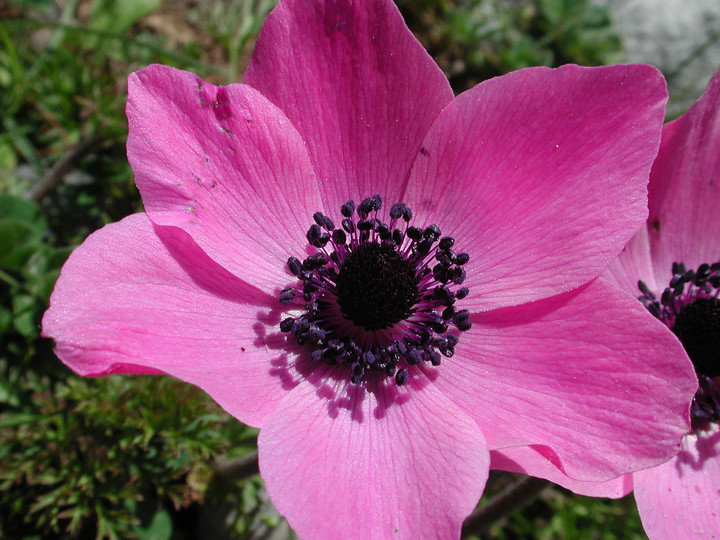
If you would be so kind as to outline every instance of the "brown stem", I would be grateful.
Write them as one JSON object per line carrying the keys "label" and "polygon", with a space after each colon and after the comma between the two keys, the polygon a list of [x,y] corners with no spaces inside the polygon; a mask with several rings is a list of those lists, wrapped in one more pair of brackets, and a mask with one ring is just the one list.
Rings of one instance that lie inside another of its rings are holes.
{"label": "brown stem", "polygon": [[520,479],[480,506],[465,520],[463,527],[463,537],[473,534],[479,535],[487,531],[491,525],[533,501],[544,489],[552,484],[546,480],[528,476]]}
{"label": "brown stem", "polygon": [[256,451],[240,457],[231,459],[225,459],[216,461],[214,468],[215,475],[225,482],[231,482],[241,480],[249,477],[258,474],[258,455]]}
{"label": "brown stem", "polygon": [[91,153],[101,145],[104,140],[99,137],[90,137],[92,138],[82,139],[68,150],[68,152],[56,163],[47,172],[39,183],[30,192],[29,197],[34,201],[39,201],[57,185],[61,182],[64,177],[82,158]]}

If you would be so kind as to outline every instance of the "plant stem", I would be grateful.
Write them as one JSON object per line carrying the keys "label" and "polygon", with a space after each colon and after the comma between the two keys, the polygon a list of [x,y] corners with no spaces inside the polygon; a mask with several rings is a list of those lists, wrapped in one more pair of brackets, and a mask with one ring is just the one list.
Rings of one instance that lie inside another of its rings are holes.
{"label": "plant stem", "polygon": [[520,479],[476,509],[465,521],[462,529],[463,537],[471,535],[480,535],[487,531],[492,524],[520,509],[534,500],[544,489],[552,484],[546,480],[528,476]]}
{"label": "plant stem", "polygon": [[7,273],[0,269],[0,281],[3,281],[12,287],[16,288],[21,289],[22,286],[20,282]]}
{"label": "plant stem", "polygon": [[224,481],[231,482],[241,480],[259,473],[257,457],[258,458],[257,450],[238,458],[221,460],[217,461],[214,466],[214,473]]}
{"label": "plant stem", "polygon": [[68,150],[65,156],[56,163],[45,175],[38,185],[37,184],[30,194],[30,198],[35,201],[39,201],[60,182],[69,171],[83,158],[101,146],[103,139],[98,137],[91,137],[80,141]]}

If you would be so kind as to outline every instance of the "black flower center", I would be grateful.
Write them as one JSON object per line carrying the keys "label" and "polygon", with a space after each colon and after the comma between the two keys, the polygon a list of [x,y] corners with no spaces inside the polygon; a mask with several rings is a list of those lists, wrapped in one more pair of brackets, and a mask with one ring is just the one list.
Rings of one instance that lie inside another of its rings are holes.
{"label": "black flower center", "polygon": [[720,298],[699,298],[690,304],[682,308],[675,318],[675,322],[671,329],[680,340],[694,365],[697,373],[710,377],[720,376]]}
{"label": "black flower center", "polygon": [[693,364],[699,380],[699,388],[694,398],[691,413],[694,429],[700,429],[709,422],[720,422],[720,379],[716,379],[720,374],[720,262],[709,264],[702,264],[695,270],[688,270],[684,264],[675,262],[672,267],[673,276],[659,298],[647,286],[642,280],[637,283],[642,295],[638,298],[652,314],[666,324],[679,339]]}
{"label": "black flower center", "polygon": [[342,312],[356,325],[372,331],[387,328],[409,316],[418,294],[418,281],[413,263],[401,256],[391,244],[365,243],[360,245],[346,258],[341,267],[336,282],[337,300]]}
{"label": "black flower center", "polygon": [[332,365],[341,364],[348,367],[351,381],[359,385],[369,373],[392,377],[399,386],[406,383],[415,367],[423,363],[439,366],[442,356],[452,357],[461,332],[471,329],[470,315],[467,310],[457,310],[455,304],[469,294],[468,287],[461,287],[466,275],[463,266],[470,260],[467,253],[457,253],[452,249],[456,240],[449,236],[441,237],[441,231],[435,224],[422,229],[409,225],[413,211],[401,201],[389,209],[389,220],[383,221],[379,212],[382,207],[380,196],[365,198],[356,208],[352,200],[341,207],[341,228],[337,228],[330,218],[319,212],[312,215],[315,222],[306,233],[307,242],[316,251],[302,262],[293,256],[288,261],[288,267],[300,284],[284,288],[280,295],[281,304],[289,306],[302,301],[303,314],[282,319],[280,329],[293,335],[297,343],[307,347],[312,361]]}

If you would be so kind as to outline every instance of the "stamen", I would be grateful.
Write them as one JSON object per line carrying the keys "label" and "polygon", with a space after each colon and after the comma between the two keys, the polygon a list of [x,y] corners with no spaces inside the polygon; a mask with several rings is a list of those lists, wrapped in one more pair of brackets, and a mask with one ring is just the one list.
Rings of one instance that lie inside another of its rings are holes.
{"label": "stamen", "polygon": [[287,262],[289,272],[300,280],[298,285],[285,288],[280,294],[280,304],[289,305],[302,299],[304,310],[302,316],[284,318],[280,324],[281,332],[292,333],[298,344],[309,346],[311,361],[347,365],[350,381],[359,385],[369,374],[393,377],[398,387],[407,384],[415,367],[424,363],[439,367],[442,356],[453,357],[459,334],[471,328],[469,310],[457,310],[455,303],[469,295],[468,287],[455,288],[463,283],[466,273],[462,266],[469,262],[469,254],[454,252],[455,238],[441,235],[440,228],[434,224],[422,229],[408,224],[414,214],[404,202],[393,203],[389,211],[390,222],[381,220],[382,198],[376,195],[364,199],[356,206],[352,200],[341,206],[341,228],[335,228],[332,218],[316,211],[306,236],[308,243],[319,251],[302,260],[290,256]]}
{"label": "stamen", "polygon": [[720,262],[709,264],[701,264],[696,270],[688,269],[682,262],[674,262],[672,266],[672,276],[667,287],[662,292],[659,299],[642,280],[638,282],[638,287],[642,295],[638,298],[650,312],[669,327],[681,342],[694,366],[700,382],[700,387],[694,399],[692,410],[693,422],[720,422],[720,381],[713,382],[720,374]]}
{"label": "stamen", "polygon": [[705,376],[699,376],[699,387],[694,398],[691,411],[692,426],[694,430],[705,428],[708,423],[717,423],[720,419],[720,380],[710,378]]}
{"label": "stamen", "polygon": [[638,283],[638,287],[642,295],[637,297],[653,315],[665,323],[668,327],[672,328],[678,315],[684,307],[689,305],[701,298],[713,298],[717,299],[720,295],[720,261],[712,264],[701,264],[696,271],[687,269],[683,263],[674,262],[672,266],[673,275],[668,286],[663,291],[659,299],[641,279]]}

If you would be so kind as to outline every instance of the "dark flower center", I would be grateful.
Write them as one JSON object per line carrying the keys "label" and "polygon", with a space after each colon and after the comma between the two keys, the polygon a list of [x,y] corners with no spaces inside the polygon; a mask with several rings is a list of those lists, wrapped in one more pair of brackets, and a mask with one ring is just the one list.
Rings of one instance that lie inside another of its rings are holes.
{"label": "dark flower center", "polygon": [[365,243],[359,245],[345,260],[340,269],[336,282],[337,300],[342,312],[356,325],[372,331],[387,328],[409,316],[418,294],[418,281],[413,264],[398,253],[391,244]]}
{"label": "dark flower center", "polygon": [[389,221],[384,221],[378,216],[383,204],[379,195],[365,199],[356,207],[352,200],[341,207],[341,228],[337,228],[330,218],[319,212],[312,215],[315,222],[305,236],[316,252],[302,261],[292,256],[287,263],[290,272],[298,278],[300,284],[284,288],[280,295],[281,304],[300,308],[303,314],[281,320],[280,329],[293,335],[298,344],[308,347],[312,362],[347,365],[352,383],[360,384],[370,373],[394,378],[398,385],[406,384],[414,367],[423,363],[439,366],[442,356],[452,357],[460,334],[471,327],[469,311],[456,309],[455,303],[468,295],[468,287],[460,287],[465,279],[464,265],[469,261],[468,253],[457,253],[452,249],[455,241],[452,237],[441,237],[441,230],[435,225],[424,228],[411,227],[412,211],[405,203],[396,203],[389,210]]}
{"label": "dark flower center", "polygon": [[720,373],[720,261],[713,264],[702,264],[695,270],[688,270],[684,264],[676,262],[672,266],[673,276],[659,298],[647,286],[642,280],[637,283],[642,295],[638,298],[652,314],[666,324],[681,342],[694,366],[699,379],[699,389],[695,397],[691,411],[694,428],[700,423],[720,421],[720,379],[714,380]]}
{"label": "dark flower center", "polygon": [[699,298],[692,303],[682,308],[675,318],[675,322],[671,329],[683,344],[687,353],[694,365],[698,374],[714,377],[720,375],[720,298]]}

